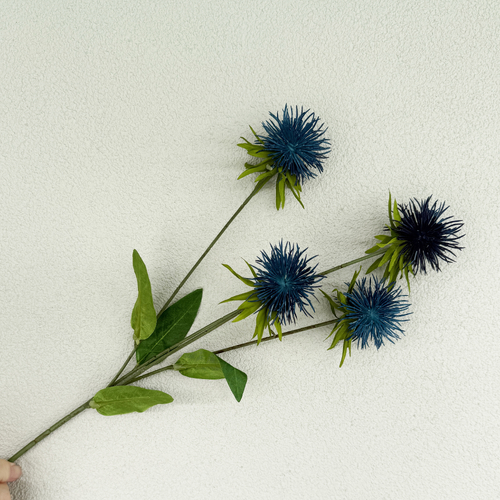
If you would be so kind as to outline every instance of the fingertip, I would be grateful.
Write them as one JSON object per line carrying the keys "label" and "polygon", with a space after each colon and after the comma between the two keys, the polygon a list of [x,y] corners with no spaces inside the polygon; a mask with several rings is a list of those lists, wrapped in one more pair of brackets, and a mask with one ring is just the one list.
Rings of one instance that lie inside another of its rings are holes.
{"label": "fingertip", "polygon": [[22,474],[22,470],[21,467],[15,464],[11,465],[10,475],[7,482],[11,482],[15,481],[20,478]]}

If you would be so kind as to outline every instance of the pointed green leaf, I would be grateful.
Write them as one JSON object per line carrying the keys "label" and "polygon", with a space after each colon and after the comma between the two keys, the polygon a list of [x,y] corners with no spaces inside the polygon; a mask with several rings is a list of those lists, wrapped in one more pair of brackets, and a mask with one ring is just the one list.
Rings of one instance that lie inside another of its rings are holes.
{"label": "pointed green leaf", "polygon": [[380,257],[374,261],[370,266],[366,272],[365,274],[369,274],[375,270],[376,269],[377,269],[383,257]]}
{"label": "pointed green leaf", "polygon": [[350,339],[346,340],[345,339],[343,346],[343,351],[341,361],[339,367],[342,367],[344,361],[346,356],[347,349],[349,349],[349,356],[351,356],[351,348],[352,340]]}
{"label": "pointed green leaf", "polygon": [[395,199],[394,203],[393,214],[394,221],[395,220],[399,222],[401,221],[401,218],[399,213],[397,203]]}
{"label": "pointed green leaf", "polygon": [[380,250],[380,248],[377,243],[376,245],[365,251],[366,254],[368,254],[376,252]]}
{"label": "pointed green leaf", "polygon": [[285,184],[286,178],[282,175],[278,183],[278,189],[280,194],[281,202],[281,207],[284,208],[285,206]]}
{"label": "pointed green leaf", "polygon": [[237,369],[222,359],[220,357],[216,356],[220,364],[220,368],[221,368],[225,378],[233,394],[237,401],[240,402],[242,398],[243,394],[247,381],[247,375],[243,372]]}
{"label": "pointed green leaf", "polygon": [[245,300],[246,300],[255,292],[251,291],[249,292],[248,292],[237,295],[234,296],[221,302],[220,303],[220,304],[232,301]]}
{"label": "pointed green leaf", "polygon": [[277,169],[273,169],[265,172],[256,177],[255,182],[257,182],[267,178],[269,178],[275,175],[277,171],[275,170]]}
{"label": "pointed green leaf", "polygon": [[183,354],[174,365],[174,369],[186,377],[202,379],[209,379],[214,380],[224,378],[224,374],[217,356],[211,352],[204,349],[200,349],[194,352]]}
{"label": "pointed green leaf", "polygon": [[354,287],[356,280],[360,273],[362,267],[360,266],[359,270],[356,272],[354,274],[349,285],[348,289],[348,293],[351,293]]}
{"label": "pointed green leaf", "polygon": [[383,257],[379,265],[379,267],[382,267],[385,263],[389,261],[393,254],[395,249],[391,246],[392,247],[389,247],[383,256]]}
{"label": "pointed green leaf", "polygon": [[253,173],[262,172],[266,170],[265,166],[255,166],[253,167],[248,169],[238,176],[237,180],[244,178],[244,177]]}
{"label": "pointed green leaf", "polygon": [[390,223],[392,227],[393,218],[392,220],[392,200],[390,190],[389,192],[388,210],[388,211]]}
{"label": "pointed green leaf", "polygon": [[255,312],[263,305],[259,302],[254,302],[256,303],[250,303],[250,305],[246,306],[242,309],[241,310],[241,306],[237,309],[242,312],[232,321],[234,322],[238,322],[246,318]]}
{"label": "pointed green leaf", "polygon": [[138,252],[134,248],[133,255],[133,266],[137,281],[138,287],[138,297],[134,306],[131,318],[131,325],[134,330],[134,338],[137,344],[141,340],[147,339],[154,331],[156,324],[156,313],[154,308],[150,281],[148,276],[147,269]]}
{"label": "pointed green leaf", "polygon": [[148,339],[141,342],[137,349],[136,355],[137,363],[141,364],[184,339],[189,331],[195,319],[202,300],[202,289],[197,289],[173,304],[164,311],[158,319],[155,331]]}
{"label": "pointed green leaf", "polygon": [[255,279],[256,277],[257,279],[257,274],[255,272],[254,268],[244,259],[243,259],[245,263],[246,263],[250,270],[250,271]]}
{"label": "pointed green leaf", "polygon": [[244,283],[249,286],[254,287],[254,284],[250,279],[244,278],[234,271],[229,265],[223,264],[221,264],[225,267],[235,276],[239,279]]}
{"label": "pointed green leaf", "polygon": [[335,310],[335,309],[339,309],[338,308],[337,304],[335,304],[334,300],[327,294],[322,290],[319,291],[325,296],[325,297],[328,301],[330,305],[332,313],[333,313],[336,318],[337,316]]}
{"label": "pointed green leaf", "polygon": [[249,126],[249,127],[256,138],[262,145],[266,145],[264,143],[251,126]]}
{"label": "pointed green leaf", "polygon": [[171,396],[161,391],[145,389],[133,386],[115,386],[103,389],[98,392],[90,403],[90,407],[95,409],[101,414],[107,416],[119,415],[134,412],[143,412],[154,405],[171,403],[173,399]]}
{"label": "pointed green leaf", "polygon": [[256,326],[253,337],[257,337],[258,341],[259,344],[261,341],[266,322],[267,316],[267,308],[263,308],[257,315],[256,322]]}

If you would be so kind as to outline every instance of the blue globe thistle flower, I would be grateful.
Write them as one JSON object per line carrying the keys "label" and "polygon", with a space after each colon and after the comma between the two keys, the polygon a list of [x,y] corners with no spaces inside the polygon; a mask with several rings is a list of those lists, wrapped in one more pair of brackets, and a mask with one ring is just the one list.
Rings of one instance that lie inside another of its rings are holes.
{"label": "blue globe thistle flower", "polygon": [[284,207],[285,203],[285,187],[289,188],[296,199],[303,206],[300,196],[301,190],[301,185],[305,180],[314,178],[323,171],[322,163],[330,152],[330,141],[324,137],[326,130],[315,115],[309,110],[304,111],[302,106],[300,113],[297,106],[294,114],[293,108],[285,105],[281,119],[278,112],[274,114],[270,113],[272,120],[261,123],[267,135],[258,136],[254,130],[250,127],[256,139],[255,145],[243,138],[245,142],[237,145],[247,150],[248,154],[262,160],[258,165],[244,164],[247,170],[240,175],[239,179],[253,173],[260,173],[255,182],[266,182],[277,173],[276,190],[276,203],[277,209]]}
{"label": "blue globe thistle flower", "polygon": [[297,310],[311,317],[307,309],[308,306],[314,309],[311,299],[314,295],[314,289],[318,287],[317,283],[325,277],[315,273],[317,265],[313,267],[308,263],[316,257],[309,258],[305,255],[306,249],[301,251],[299,246],[281,241],[277,246],[271,245],[270,255],[263,250],[255,265],[247,264],[252,274],[253,278],[243,278],[229,266],[224,264],[236,277],[252,288],[252,291],[234,296],[224,301],[241,300],[245,301],[239,306],[241,313],[234,321],[238,321],[245,318],[251,314],[257,312],[255,335],[260,343],[265,327],[272,335],[271,326],[275,326],[281,340],[282,334],[281,326],[290,323],[295,323],[297,316]]}
{"label": "blue globe thistle flower", "polygon": [[385,226],[391,235],[381,235],[375,236],[380,242],[365,253],[383,253],[368,269],[367,273],[387,264],[383,276],[393,283],[397,277],[398,273],[405,274],[409,287],[408,273],[416,274],[417,272],[426,273],[429,265],[434,271],[440,271],[440,264],[444,262],[449,263],[455,261],[450,257],[455,255],[455,251],[463,249],[457,241],[464,236],[459,234],[464,222],[458,220],[454,220],[452,216],[445,217],[444,214],[449,207],[436,201],[431,205],[431,195],[427,199],[419,201],[413,198],[408,205],[398,204],[395,200],[393,205],[389,196],[389,213],[390,225]]}
{"label": "blue globe thistle flower", "polygon": [[[344,295],[336,289],[337,296],[335,300],[325,294],[329,301],[332,311],[338,320],[330,335],[336,333],[330,349],[334,348],[340,341],[344,341],[343,352],[340,367],[343,363],[348,349],[350,354],[352,341],[358,341],[358,347],[363,349],[369,346],[371,340],[379,350],[386,340],[392,343],[399,338],[399,334],[404,333],[400,325],[410,313],[406,312],[410,304],[404,297],[400,288],[388,287],[384,279],[380,280],[376,278],[367,282],[366,277],[356,282],[359,270],[354,276],[350,284],[346,283],[348,290]],[[337,311],[341,312],[341,317],[337,316]]]}

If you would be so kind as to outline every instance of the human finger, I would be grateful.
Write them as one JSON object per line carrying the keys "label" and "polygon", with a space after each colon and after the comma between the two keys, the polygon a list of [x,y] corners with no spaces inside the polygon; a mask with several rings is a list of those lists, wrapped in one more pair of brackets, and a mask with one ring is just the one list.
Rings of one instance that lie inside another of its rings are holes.
{"label": "human finger", "polygon": [[21,468],[17,465],[11,463],[4,459],[0,459],[0,483],[11,482],[17,480],[21,476],[22,472]]}
{"label": "human finger", "polygon": [[11,498],[7,484],[2,483],[1,485],[0,483],[0,500],[11,500]]}

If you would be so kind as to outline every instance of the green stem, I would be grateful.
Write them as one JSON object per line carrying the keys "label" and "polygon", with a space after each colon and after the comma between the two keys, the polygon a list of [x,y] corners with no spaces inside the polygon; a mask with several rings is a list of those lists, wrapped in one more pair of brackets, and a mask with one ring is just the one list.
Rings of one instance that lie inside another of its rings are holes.
{"label": "green stem", "polygon": [[120,369],[112,380],[108,385],[108,387],[113,386],[114,384],[121,374],[125,369],[138,348],[138,344],[136,344],[134,348]]}
{"label": "green stem", "polygon": [[158,315],[159,316],[164,312],[177,294],[195,270],[212,248],[229,226],[249,202],[262,188],[270,179],[270,177],[258,182],[255,188],[251,193],[236,211],[226,224],[210,244],[201,256],[178,286],[160,311]]}
{"label": "green stem", "polygon": [[381,248],[383,249],[378,250],[375,252],[370,254],[339,265],[321,273],[318,274],[322,275],[326,275],[344,268],[357,263],[360,262],[370,259],[375,256],[383,254],[386,250],[386,248]]}
{"label": "green stem", "polygon": [[[282,333],[282,337],[288,336],[305,331],[314,329],[333,324],[339,320],[334,319],[313,325]],[[214,352],[213,353],[217,355],[234,350],[253,345],[257,344],[259,340],[255,340],[225,348]],[[161,372],[172,370],[174,369],[174,365],[169,365],[169,366],[155,370],[146,374],[132,379],[127,383],[133,383]],[[266,337],[261,340],[261,343],[264,342],[280,338],[276,335],[272,336]]]}
{"label": "green stem", "polygon": [[92,399],[90,399],[57,422],[29,443],[10,458],[8,460],[13,463],[33,447],[41,441],[48,436],[55,430],[60,427],[86,409],[89,408],[89,404]]}

